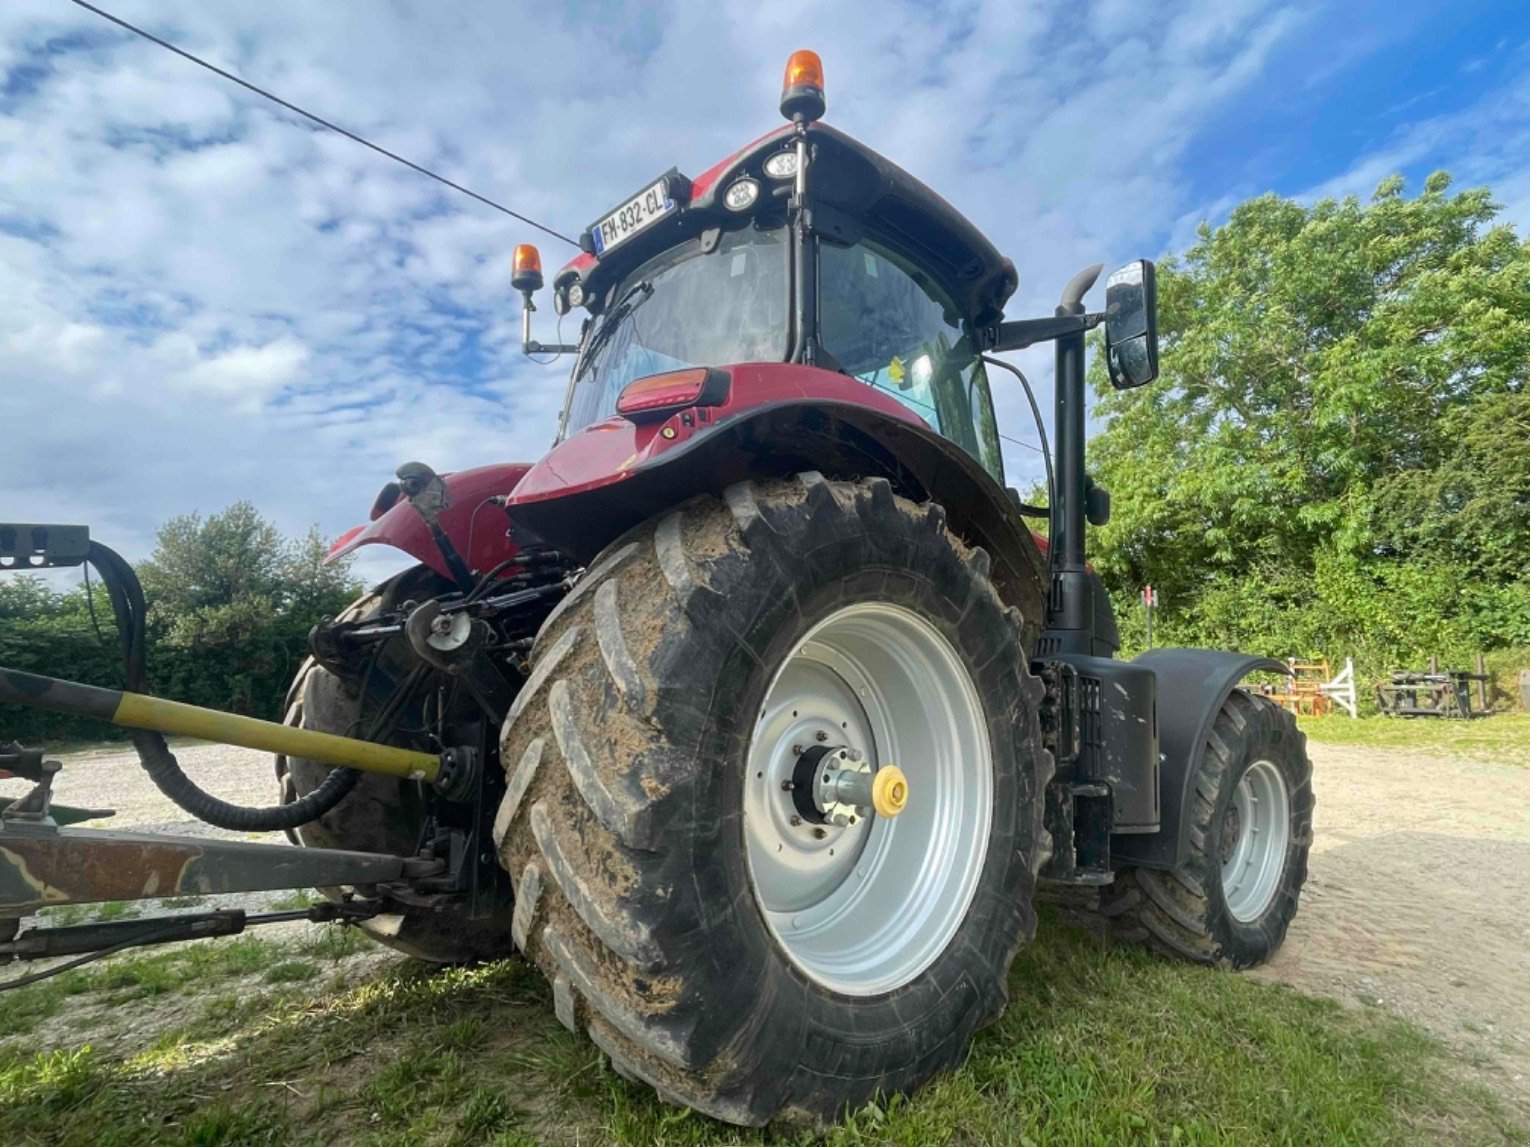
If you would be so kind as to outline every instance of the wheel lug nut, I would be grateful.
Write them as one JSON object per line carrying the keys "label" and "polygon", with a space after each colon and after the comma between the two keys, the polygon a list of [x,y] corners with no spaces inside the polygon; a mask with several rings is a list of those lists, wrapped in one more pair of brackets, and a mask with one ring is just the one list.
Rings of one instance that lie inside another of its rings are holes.
{"label": "wheel lug nut", "polygon": [[792,754],[795,756],[800,756],[805,751],[803,745],[792,745]]}
{"label": "wheel lug nut", "polygon": [[820,730],[815,735],[815,739],[820,743],[828,741],[828,734],[824,731]]}
{"label": "wheel lug nut", "polygon": [[790,780],[783,780],[780,786],[783,791],[790,791],[794,790],[795,786],[794,782]]}
{"label": "wheel lug nut", "polygon": [[802,822],[800,816],[796,815],[792,815],[790,818],[790,824],[793,826],[800,826]]}
{"label": "wheel lug nut", "polygon": [[818,839],[824,839],[827,835],[826,830],[821,827],[813,829],[813,836]]}

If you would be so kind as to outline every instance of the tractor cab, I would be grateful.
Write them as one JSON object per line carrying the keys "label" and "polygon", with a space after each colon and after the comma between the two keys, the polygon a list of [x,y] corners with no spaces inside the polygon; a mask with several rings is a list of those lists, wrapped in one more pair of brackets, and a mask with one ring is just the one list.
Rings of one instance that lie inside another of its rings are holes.
{"label": "tractor cab", "polygon": [[[859,142],[821,123],[803,119],[763,136],[694,180],[672,170],[594,223],[581,235],[582,253],[558,272],[553,283],[554,309],[562,316],[582,310],[586,316],[578,345],[556,349],[577,351],[559,439],[615,415],[625,388],[645,378],[693,367],[751,363],[800,363],[840,374],[893,399],[977,460],[997,480],[1003,480],[999,437],[983,361],[984,333],[997,322],[1017,280],[1013,264],[949,203],[912,176]],[[526,299],[540,282],[540,272],[515,278]],[[536,254],[522,247],[517,265],[524,271]]]}

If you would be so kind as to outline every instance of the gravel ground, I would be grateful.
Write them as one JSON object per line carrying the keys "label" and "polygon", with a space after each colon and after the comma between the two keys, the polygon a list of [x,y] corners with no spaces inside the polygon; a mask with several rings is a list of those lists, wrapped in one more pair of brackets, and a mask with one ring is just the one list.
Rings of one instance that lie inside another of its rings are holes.
{"label": "gravel ground", "polygon": [[1530,1104],[1530,768],[1309,742],[1315,770],[1315,835],[1309,877],[1296,918],[1280,953],[1254,976],[1404,1015],[1465,1054],[1495,1090]]}
{"label": "gravel ground", "polygon": [[[1387,750],[1313,743],[1317,808],[1311,872],[1298,915],[1281,953],[1254,976],[1406,1016],[1467,1055],[1493,1089],[1517,1099],[1530,1098],[1530,825],[1530,769],[1465,760],[1402,754]],[[232,836],[184,817],[147,781],[130,749],[113,747],[70,754],[57,788],[60,803],[117,808],[118,813],[102,825],[204,836]],[[206,789],[237,803],[264,804],[276,799],[273,769],[267,755],[227,746],[184,744],[175,749],[185,769]],[[298,924],[264,929],[268,937],[313,926]],[[268,904],[289,894],[271,893],[252,898]],[[247,838],[283,841],[280,833]],[[223,898],[248,904],[248,896]]]}

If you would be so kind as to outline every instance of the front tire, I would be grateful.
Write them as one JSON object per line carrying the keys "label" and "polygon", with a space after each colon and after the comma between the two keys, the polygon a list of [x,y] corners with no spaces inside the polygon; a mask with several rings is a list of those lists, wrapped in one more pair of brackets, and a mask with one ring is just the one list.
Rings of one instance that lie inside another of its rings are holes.
{"label": "front tire", "polygon": [[1182,866],[1168,871],[1140,868],[1119,869],[1114,883],[1102,891],[1100,910],[1117,939],[1141,941],[1164,955],[1192,962],[1242,968],[1266,962],[1280,946],[1295,914],[1306,875],[1312,835],[1312,767],[1293,716],[1264,697],[1235,689],[1219,712],[1195,776],[1189,854]]}
{"label": "front tire", "polygon": [[[730,486],[723,499],[701,498],[625,535],[599,558],[539,634],[534,669],[507,721],[501,750],[509,782],[495,831],[516,886],[515,941],[551,981],[558,1018],[591,1036],[621,1074],[653,1085],[662,1095],[734,1124],[759,1125],[788,1110],[828,1119],[881,1093],[905,1092],[962,1060],[974,1030],[1001,1014],[1012,956],[1035,930],[1031,901],[1050,757],[1041,747],[1036,711],[1041,689],[1026,669],[1019,612],[1002,606],[987,577],[987,554],[969,550],[946,530],[941,509],[896,498],[885,481],[832,482],[810,473],[790,482]],[[806,749],[841,746],[885,767],[895,753],[909,783],[909,807],[894,820],[795,824],[781,772]],[[794,913],[813,937],[792,939]],[[772,854],[792,862],[768,869]]]}

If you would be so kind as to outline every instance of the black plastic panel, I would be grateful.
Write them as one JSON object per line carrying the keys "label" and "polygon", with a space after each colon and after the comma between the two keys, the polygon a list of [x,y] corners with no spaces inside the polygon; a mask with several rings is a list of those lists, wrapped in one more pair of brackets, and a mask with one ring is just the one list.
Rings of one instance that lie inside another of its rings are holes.
{"label": "black plastic panel", "polygon": [[89,552],[90,541],[88,526],[17,523],[0,523],[0,570],[35,569],[75,566],[83,563]]}
{"label": "black plastic panel", "polygon": [[1059,659],[1072,665],[1079,674],[1079,753],[1076,777],[1079,782],[1102,782],[1109,787],[1113,805],[1112,830],[1116,833],[1155,833],[1160,826],[1158,734],[1156,712],[1156,679],[1152,670],[1133,663],[1101,658],[1064,654]]}

